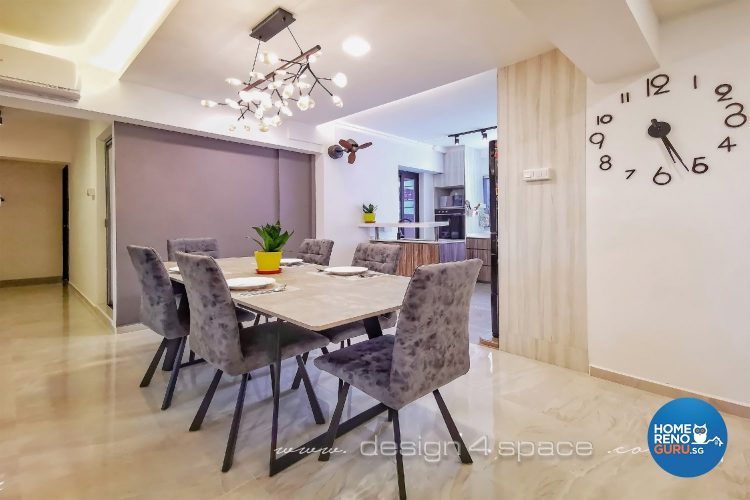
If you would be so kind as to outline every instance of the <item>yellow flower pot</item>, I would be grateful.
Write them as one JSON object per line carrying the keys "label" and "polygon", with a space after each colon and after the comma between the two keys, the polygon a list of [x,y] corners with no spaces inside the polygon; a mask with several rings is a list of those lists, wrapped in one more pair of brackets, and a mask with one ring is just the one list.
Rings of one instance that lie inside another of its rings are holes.
{"label": "yellow flower pot", "polygon": [[258,274],[271,274],[280,272],[280,263],[282,256],[282,252],[273,252],[255,251],[255,256]]}
{"label": "yellow flower pot", "polygon": [[365,223],[374,223],[376,220],[376,214],[374,213],[363,213],[363,219]]}

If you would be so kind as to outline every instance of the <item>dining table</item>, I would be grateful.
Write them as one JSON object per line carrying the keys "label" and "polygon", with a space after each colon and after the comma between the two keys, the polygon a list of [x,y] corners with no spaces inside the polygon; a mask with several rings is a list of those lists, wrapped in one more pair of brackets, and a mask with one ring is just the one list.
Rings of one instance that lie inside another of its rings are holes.
{"label": "dining table", "polygon": [[[313,264],[299,263],[282,267],[280,273],[266,276],[275,278],[275,283],[262,290],[230,290],[232,298],[238,307],[284,322],[288,322],[315,332],[323,332],[329,329],[353,323],[362,322],[369,339],[383,334],[379,319],[381,315],[398,311],[401,307],[410,279],[406,277],[373,272],[349,276],[334,275],[326,271],[327,267]],[[272,444],[270,463],[270,476],[285,469],[324,446],[328,435],[324,432],[298,447],[279,456],[276,451],[276,442]],[[236,257],[215,259],[226,279],[253,277],[259,276],[254,257]],[[335,437],[343,435],[388,410],[385,405],[379,403],[340,423]],[[173,283],[178,287],[184,284],[175,262],[164,262]],[[277,335],[276,351],[280,353],[280,343]]]}

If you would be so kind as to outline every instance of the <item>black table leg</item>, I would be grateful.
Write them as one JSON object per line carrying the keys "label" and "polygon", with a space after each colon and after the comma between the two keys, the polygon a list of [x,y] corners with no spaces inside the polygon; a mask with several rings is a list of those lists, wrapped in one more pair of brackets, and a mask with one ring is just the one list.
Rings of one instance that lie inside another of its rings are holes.
{"label": "black table leg", "polygon": [[374,316],[363,320],[364,326],[368,336],[371,339],[382,335],[382,329],[379,320],[379,316]]}

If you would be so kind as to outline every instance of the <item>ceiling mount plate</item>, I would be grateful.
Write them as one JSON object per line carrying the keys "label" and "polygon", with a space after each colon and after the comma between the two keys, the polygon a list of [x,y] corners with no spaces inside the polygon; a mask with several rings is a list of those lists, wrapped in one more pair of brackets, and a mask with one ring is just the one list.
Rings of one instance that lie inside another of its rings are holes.
{"label": "ceiling mount plate", "polygon": [[277,9],[254,27],[253,28],[250,36],[263,42],[267,42],[280,32],[285,29],[295,21],[293,14],[281,8],[277,8]]}

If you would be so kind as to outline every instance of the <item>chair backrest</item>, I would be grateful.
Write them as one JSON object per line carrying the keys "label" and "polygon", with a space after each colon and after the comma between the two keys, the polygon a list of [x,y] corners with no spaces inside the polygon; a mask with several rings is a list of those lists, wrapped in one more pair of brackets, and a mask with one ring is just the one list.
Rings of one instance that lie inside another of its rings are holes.
{"label": "chair backrest", "polygon": [[399,244],[369,243],[360,243],[357,247],[354,254],[352,262],[352,266],[357,266],[366,267],[373,271],[389,274],[396,274],[398,266],[401,248]]}
{"label": "chair backrest", "polygon": [[471,299],[482,263],[480,259],[420,266],[415,271],[407,289],[396,327],[390,378],[390,390],[402,400],[410,402],[442,386],[468,372],[470,364],[469,357],[469,316]]}
{"label": "chair backrest", "polygon": [[176,258],[184,283],[190,306],[190,345],[192,350],[216,367],[232,375],[237,374],[237,367],[242,365],[243,356],[241,348],[238,321],[233,301],[224,276],[218,265],[212,257],[178,252]]}
{"label": "chair backrest", "polygon": [[332,240],[322,239],[304,239],[299,248],[298,255],[304,262],[319,265],[328,266],[330,262],[330,259],[334,243]]}
{"label": "chair backrest", "polygon": [[179,238],[177,239],[167,239],[167,245],[168,261],[176,261],[175,256],[177,252],[210,256],[216,258],[220,258],[217,238]]}
{"label": "chair backrest", "polygon": [[137,274],[141,292],[140,321],[154,331],[167,338],[180,338],[188,334],[180,322],[174,293],[169,275],[157,252],[152,248],[130,245],[127,249]]}

